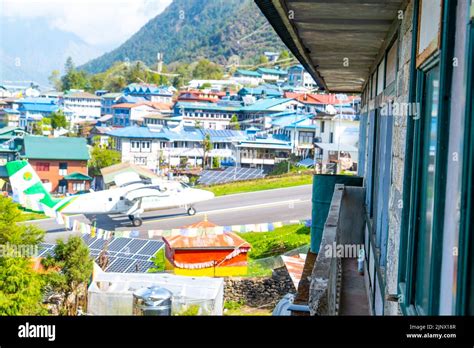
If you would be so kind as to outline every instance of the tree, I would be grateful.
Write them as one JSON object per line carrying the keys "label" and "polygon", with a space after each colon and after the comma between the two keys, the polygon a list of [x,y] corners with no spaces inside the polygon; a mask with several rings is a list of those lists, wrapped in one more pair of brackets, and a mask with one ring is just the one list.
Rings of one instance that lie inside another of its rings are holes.
{"label": "tree", "polygon": [[213,63],[206,59],[201,59],[197,64],[193,70],[192,77],[196,79],[213,79],[217,80],[222,79],[223,75],[223,71],[222,67],[218,65]]}
{"label": "tree", "polygon": [[[0,196],[0,244],[3,250],[0,256],[0,315],[35,315],[44,314],[44,310],[41,305],[42,293],[42,281],[39,275],[33,269],[29,258],[34,251],[34,248],[43,241],[44,232],[34,225],[18,224],[23,221],[22,214],[17,204],[7,197]],[[21,246],[21,248],[13,246]]]}
{"label": "tree", "polygon": [[83,71],[79,71],[76,69],[71,57],[68,57],[65,64],[65,75],[61,79],[62,90],[65,91],[72,89],[85,89],[90,86],[90,82],[89,82],[87,74]]}
{"label": "tree", "polygon": [[53,129],[66,128],[68,127],[68,123],[66,117],[63,112],[62,110],[59,110],[50,114],[52,115],[50,116],[51,120],[51,125]]}
{"label": "tree", "polygon": [[265,64],[269,62],[269,61],[268,57],[264,55],[260,55],[259,60],[259,64]]}
{"label": "tree", "polygon": [[289,59],[290,57],[289,52],[286,50],[282,50],[280,53],[278,60],[282,60]]}
{"label": "tree", "polygon": [[208,152],[212,150],[213,148],[213,144],[210,138],[210,134],[206,134],[203,140],[203,166],[204,170],[206,168],[207,158]]}
{"label": "tree", "polygon": [[220,158],[218,157],[213,157],[212,162],[212,167],[213,169],[217,169],[220,168]]}
{"label": "tree", "polygon": [[235,130],[241,130],[241,128],[238,119],[237,115],[233,114],[230,121],[230,129]]}
{"label": "tree", "polygon": [[[47,274],[47,281],[52,290],[63,295],[64,299],[61,310],[61,314],[66,315],[75,315],[79,306],[85,305],[87,289],[87,283],[92,275],[93,267],[93,261],[90,256],[88,248],[80,237],[75,236],[69,238],[67,242],[58,239],[54,252],[54,256],[48,255],[42,262],[43,266],[48,270],[53,271]],[[54,271],[59,269],[60,272]]]}
{"label": "tree", "polygon": [[53,70],[51,74],[48,78],[49,83],[58,91],[61,91],[62,89],[61,79],[59,70]]}
{"label": "tree", "polygon": [[38,315],[45,314],[45,309],[41,306],[42,298],[42,290],[43,282],[39,274],[33,270],[30,259],[22,257],[0,257],[0,315],[16,316],[19,315]]}
{"label": "tree", "polygon": [[91,152],[91,159],[89,165],[89,174],[92,176],[96,176],[101,175],[101,169],[121,162],[121,154],[114,150],[100,147],[97,143],[93,148]]}
{"label": "tree", "polygon": [[8,197],[0,196],[0,245],[12,244],[13,245],[30,245],[34,246],[40,244],[44,236],[44,231],[40,230],[36,225],[24,224],[19,224],[17,223],[23,221],[22,212],[18,207],[19,206]]}
{"label": "tree", "polygon": [[198,88],[202,90],[211,88],[212,87],[211,83],[207,82],[205,83],[204,83]]}

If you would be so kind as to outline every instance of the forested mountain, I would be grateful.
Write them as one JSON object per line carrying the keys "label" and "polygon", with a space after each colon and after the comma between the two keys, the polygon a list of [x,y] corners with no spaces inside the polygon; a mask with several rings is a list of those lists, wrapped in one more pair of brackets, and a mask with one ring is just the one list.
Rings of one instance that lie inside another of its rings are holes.
{"label": "forested mountain", "polygon": [[285,47],[252,0],[174,0],[165,11],[151,20],[129,39],[118,48],[99,57],[80,67],[90,73],[96,73],[104,71],[118,61],[134,61],[139,60],[151,65],[156,62],[157,52],[164,53],[164,62],[168,64],[174,62],[192,62],[202,58],[206,58],[214,62],[224,64],[233,56],[239,56],[241,62],[254,62],[264,51],[274,51],[278,52]]}

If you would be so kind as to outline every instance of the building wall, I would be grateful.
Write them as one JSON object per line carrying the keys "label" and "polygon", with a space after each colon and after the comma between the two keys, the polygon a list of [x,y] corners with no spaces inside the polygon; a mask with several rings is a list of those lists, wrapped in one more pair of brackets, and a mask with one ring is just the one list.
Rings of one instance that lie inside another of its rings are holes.
{"label": "building wall", "polygon": [[[385,290],[385,294],[397,294],[398,280],[399,244],[400,238],[403,186],[404,161],[405,157],[406,133],[407,117],[394,115],[393,120],[392,163],[392,178],[389,202],[389,225],[387,244],[386,286]],[[396,83],[396,91],[394,101],[397,103],[404,103],[408,102],[410,71],[410,60],[412,45],[412,28],[413,2],[410,2],[404,14],[404,18],[400,27],[399,46],[399,56],[398,73]],[[397,315],[399,311],[399,305],[395,302],[386,302],[384,312],[388,315]]]}
{"label": "building wall", "polygon": [[[38,175],[42,181],[44,180],[51,183],[51,188],[52,192],[56,192],[58,188],[59,181],[63,179],[64,175],[59,175],[59,163],[67,163],[67,174],[72,174],[70,173],[76,172],[88,175],[87,166],[87,161],[61,160],[51,160],[33,159],[29,159],[29,162]],[[42,163],[46,163],[49,164],[49,171],[44,171],[38,170]]]}
{"label": "building wall", "polygon": [[[121,146],[122,162],[127,162],[139,165],[147,168],[153,171],[157,170],[159,166],[159,160],[161,152],[161,148],[160,141],[156,139],[139,139],[121,138]],[[146,142],[150,142],[150,151],[148,148],[132,149],[132,141]]]}

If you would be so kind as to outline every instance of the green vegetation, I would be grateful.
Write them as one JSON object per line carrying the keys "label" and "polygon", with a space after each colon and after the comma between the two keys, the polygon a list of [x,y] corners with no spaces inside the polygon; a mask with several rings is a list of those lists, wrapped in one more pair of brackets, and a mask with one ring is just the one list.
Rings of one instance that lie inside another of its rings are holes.
{"label": "green vegetation", "polygon": [[156,254],[152,260],[153,264],[154,262],[154,267],[149,269],[148,273],[149,272],[152,273],[156,273],[163,272],[165,269],[165,252],[164,248],[161,248]]}
{"label": "green vegetation", "polygon": [[206,134],[204,138],[202,143],[203,151],[203,164],[204,170],[207,166],[208,153],[213,149],[213,144],[212,142],[209,134]]}
{"label": "green vegetation", "polygon": [[102,147],[97,144],[93,146],[91,153],[91,159],[89,163],[89,175],[96,176],[101,174],[100,171],[101,169],[121,162],[121,154],[114,150]]}
{"label": "green vegetation", "polygon": [[231,310],[237,310],[241,308],[244,304],[244,301],[240,300],[241,301],[226,300],[224,303],[224,309]]}
{"label": "green vegetation", "polygon": [[[48,286],[54,291],[64,295],[65,300],[59,312],[63,315],[76,315],[79,306],[85,309],[85,295],[87,291],[87,285],[92,275],[93,267],[93,261],[90,256],[88,248],[80,237],[70,237],[66,243],[58,239],[54,252],[54,256],[50,255],[41,261],[46,270],[54,270],[46,274]],[[62,272],[56,272],[59,268]]]}
{"label": "green vegetation", "polygon": [[198,305],[188,305],[190,306],[185,306],[181,311],[175,314],[177,316],[195,316],[199,315],[200,306]]}
{"label": "green vegetation", "polygon": [[256,260],[268,257],[280,255],[291,250],[310,243],[310,228],[302,225],[287,225],[268,232],[261,232],[239,233],[238,235],[251,244],[251,250],[249,254],[250,259]]}
{"label": "green vegetation", "polygon": [[[65,64],[65,75],[61,79],[61,89],[66,91],[72,89],[86,89],[90,88],[88,77],[86,72],[77,70],[75,66],[71,57],[68,57]],[[55,75],[54,70],[52,75]]]}
{"label": "green vegetation", "polygon": [[63,112],[62,110],[58,110],[58,111],[51,113],[50,119],[51,125],[52,128],[55,129],[64,128],[68,128],[68,123],[66,117]]}
{"label": "green vegetation", "polygon": [[43,281],[41,277],[33,269],[28,254],[19,254],[18,251],[30,252],[33,250],[25,250],[16,248],[13,246],[28,246],[33,248],[43,241],[44,232],[35,226],[19,224],[22,220],[23,214],[15,203],[10,198],[6,197],[0,196],[0,244],[2,248],[0,256],[0,315],[40,315],[46,312],[41,304]]}
{"label": "green vegetation", "polygon": [[[222,79],[223,75],[223,68],[218,65],[213,63],[206,59],[200,59],[197,64],[193,70],[193,79],[206,79],[217,80]],[[211,87],[209,83],[207,88]]]}
{"label": "green vegetation", "polygon": [[266,267],[257,261],[249,258],[248,262],[247,277],[271,277],[273,272],[273,269],[269,267]]}
{"label": "green vegetation", "polygon": [[[118,48],[99,57],[80,67],[90,73],[96,73],[106,71],[117,61],[132,61],[141,60],[149,66],[155,63],[157,51],[163,53],[165,62],[171,69],[172,62],[191,63],[204,57],[216,63],[225,64],[239,51],[240,64],[257,64],[259,55],[266,51],[280,51],[286,48],[270,26],[262,27],[267,21],[252,0],[201,1],[197,0],[175,0],[159,15],[151,20],[129,39]],[[184,68],[173,72],[188,74]],[[179,83],[179,77],[172,84]],[[258,30],[258,35],[251,34]]]}
{"label": "green vegetation", "polygon": [[233,114],[230,121],[230,129],[235,130],[241,130],[240,123],[239,123],[237,115]]}
{"label": "green vegetation", "polygon": [[217,196],[229,195],[232,194],[250,192],[266,190],[312,184],[313,175],[304,173],[302,174],[294,174],[282,176],[251,180],[241,181],[224,184],[215,185],[202,188],[212,192]]}

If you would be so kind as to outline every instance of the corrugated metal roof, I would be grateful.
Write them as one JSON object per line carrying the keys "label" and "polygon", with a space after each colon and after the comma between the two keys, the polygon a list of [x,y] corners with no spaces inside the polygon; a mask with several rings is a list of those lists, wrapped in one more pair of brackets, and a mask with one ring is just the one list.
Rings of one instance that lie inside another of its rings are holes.
{"label": "corrugated metal roof", "polygon": [[279,105],[290,101],[294,99],[288,98],[273,98],[271,99],[261,99],[257,101],[253,104],[241,108],[241,111],[263,111]]}
{"label": "corrugated metal roof", "polygon": [[[197,236],[191,236],[179,235],[167,237],[163,237],[164,241],[173,249],[233,249],[237,247],[244,248],[249,248],[250,244],[233,232],[227,232],[208,234],[204,231],[202,234]],[[193,228],[192,226],[187,228]]]}
{"label": "corrugated metal roof", "polygon": [[61,137],[55,138],[51,138],[39,136],[33,136],[29,135],[24,137],[24,152],[21,157],[32,159],[71,160],[89,160],[89,152],[87,146],[86,139],[84,138]]}

